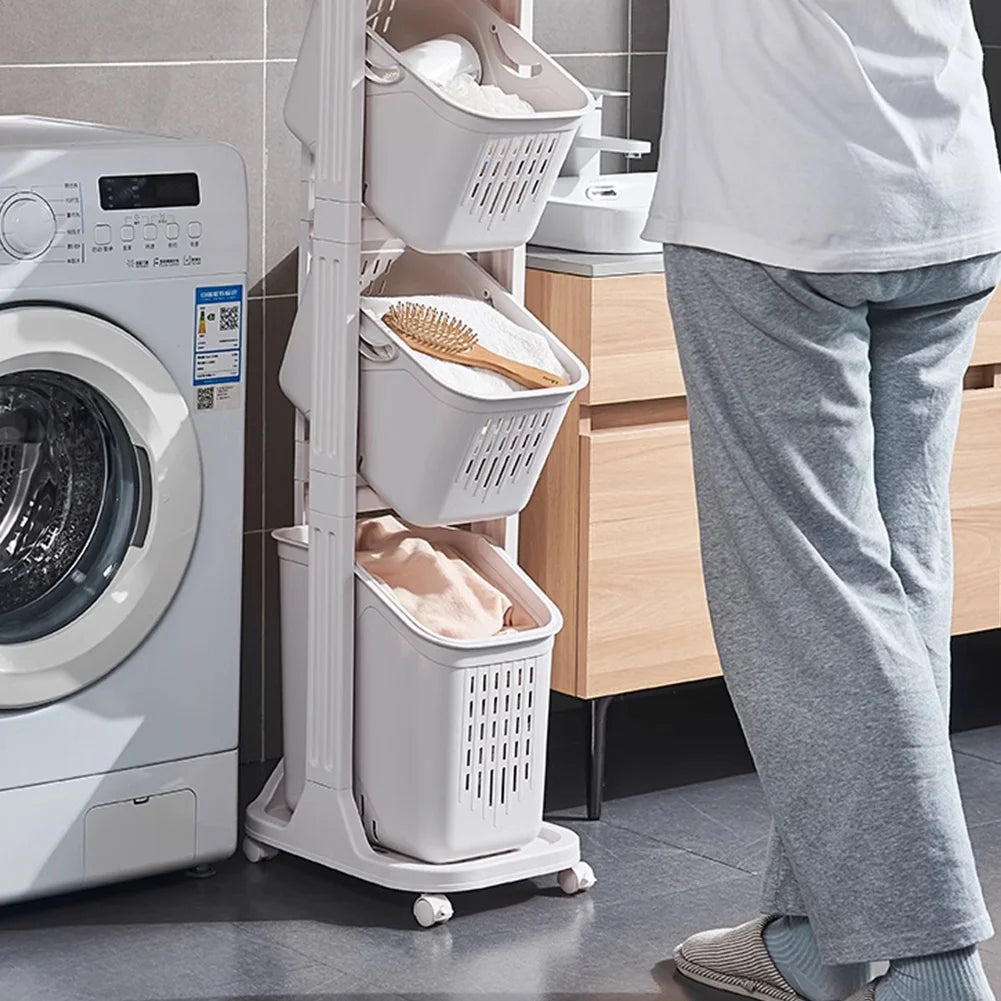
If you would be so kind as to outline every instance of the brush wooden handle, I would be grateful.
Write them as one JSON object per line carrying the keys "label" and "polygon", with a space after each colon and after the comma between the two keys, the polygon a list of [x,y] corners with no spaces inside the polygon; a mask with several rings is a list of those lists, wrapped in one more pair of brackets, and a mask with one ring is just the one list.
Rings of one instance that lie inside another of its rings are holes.
{"label": "brush wooden handle", "polygon": [[504,375],[529,389],[544,389],[568,386],[567,381],[561,377],[547,371],[504,357],[476,344],[460,355],[452,356],[451,360],[460,361]]}

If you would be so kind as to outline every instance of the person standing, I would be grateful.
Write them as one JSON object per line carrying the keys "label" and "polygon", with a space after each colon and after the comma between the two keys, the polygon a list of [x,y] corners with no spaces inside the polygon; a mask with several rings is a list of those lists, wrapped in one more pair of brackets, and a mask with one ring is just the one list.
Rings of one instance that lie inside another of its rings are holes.
{"label": "person standing", "polygon": [[[950,644],[953,572],[948,488],[966,371],[980,318],[1001,276],[1001,171],[982,72],[983,52],[967,0],[672,0],[665,115],[658,185],[645,237],[664,244],[668,294],[688,396],[706,586],[720,660],[775,820],[760,917],[738,928],[696,934],[674,952],[679,974],[743,996],[786,1001],[994,1001],[976,947],[992,934],[964,818],[949,740]],[[889,961],[889,973],[874,981],[872,962]]]}

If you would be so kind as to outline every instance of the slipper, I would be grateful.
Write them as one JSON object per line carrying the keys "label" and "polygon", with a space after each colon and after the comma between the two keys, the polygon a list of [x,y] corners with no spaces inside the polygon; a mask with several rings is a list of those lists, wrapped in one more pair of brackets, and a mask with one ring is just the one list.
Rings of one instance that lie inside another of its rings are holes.
{"label": "slipper", "polygon": [[[760,1001],[806,1001],[785,979],[777,968],[766,948],[763,937],[764,929],[775,919],[771,916],[763,916],[736,928],[707,931],[693,936],[679,945],[673,954],[676,967],[681,976],[716,989]],[[850,1001],[872,1001],[865,993]]]}

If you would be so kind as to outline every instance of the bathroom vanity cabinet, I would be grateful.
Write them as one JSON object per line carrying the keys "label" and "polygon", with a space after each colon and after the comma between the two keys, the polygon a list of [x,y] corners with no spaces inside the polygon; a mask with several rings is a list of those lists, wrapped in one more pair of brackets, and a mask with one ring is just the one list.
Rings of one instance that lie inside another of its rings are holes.
{"label": "bathroom vanity cabinet", "polygon": [[[529,250],[526,290],[527,306],[590,367],[592,382],[572,407],[530,506],[521,517],[520,562],[562,609],[567,623],[557,642],[552,685],[559,692],[589,700],[592,719],[590,814],[599,813],[604,717],[610,696],[717,676],[719,670],[702,581],[686,400],[659,257],[620,258]],[[984,318],[968,378],[953,483],[953,515],[956,549],[955,633],[1001,628],[1001,294]]]}

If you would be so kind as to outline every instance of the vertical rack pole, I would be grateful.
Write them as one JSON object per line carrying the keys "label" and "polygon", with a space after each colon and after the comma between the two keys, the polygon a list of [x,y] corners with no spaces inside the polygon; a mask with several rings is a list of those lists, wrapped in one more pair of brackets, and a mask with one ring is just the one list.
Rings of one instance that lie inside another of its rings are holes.
{"label": "vertical rack pole", "polygon": [[[520,304],[524,302],[525,282],[525,247],[477,254],[478,263],[496,278]],[[506,550],[511,557],[517,560],[518,554],[520,517],[516,515],[510,517],[474,524],[472,528]],[[492,6],[507,20],[522,30],[527,36],[531,37],[533,22],[534,0],[489,0]]]}
{"label": "vertical rack pole", "polygon": [[360,263],[366,0],[315,0],[320,29],[320,90],[318,139],[313,159],[311,255],[309,265],[316,306],[312,311],[313,377],[310,429],[309,518],[310,559],[309,574],[307,780],[340,791],[352,787],[354,630],[354,565],[357,453],[359,270]]}

